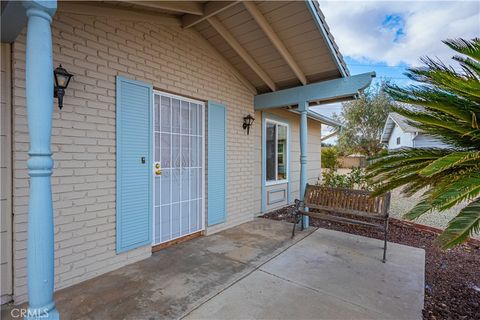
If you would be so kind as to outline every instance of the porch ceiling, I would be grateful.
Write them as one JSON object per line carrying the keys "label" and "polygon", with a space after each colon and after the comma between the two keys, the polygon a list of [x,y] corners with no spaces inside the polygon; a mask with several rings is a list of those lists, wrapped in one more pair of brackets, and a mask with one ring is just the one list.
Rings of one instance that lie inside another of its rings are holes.
{"label": "porch ceiling", "polygon": [[145,1],[124,0],[120,1],[102,1],[106,5],[133,10],[167,13],[180,17],[184,28],[194,28],[260,93],[264,93],[347,76],[348,70],[326,25],[324,17],[319,8],[317,1],[254,1],[250,2],[234,1]]}

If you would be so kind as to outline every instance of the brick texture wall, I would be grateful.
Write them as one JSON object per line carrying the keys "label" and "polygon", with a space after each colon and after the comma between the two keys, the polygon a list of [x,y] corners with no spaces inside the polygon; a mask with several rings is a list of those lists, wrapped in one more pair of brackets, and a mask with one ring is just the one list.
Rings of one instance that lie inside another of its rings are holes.
{"label": "brick texture wall", "polygon": [[[253,94],[220,61],[205,42],[193,31],[182,29],[178,20],[170,18],[135,20],[122,17],[107,17],[58,12],[52,23],[54,59],[54,65],[62,64],[67,70],[75,75],[67,90],[62,111],[55,106],[52,135],[52,148],[55,165],[52,180],[55,227],[55,277],[56,289],[63,288],[147,257],[151,254],[148,246],[117,255],[115,248],[115,77],[119,75],[152,83],[156,89],[202,100],[213,100],[226,104],[228,111],[228,177],[227,222],[207,231],[214,232],[252,219],[256,211],[253,185],[257,182],[254,175],[255,150],[253,146],[255,135],[245,135],[242,126],[244,115],[253,112]],[[13,48],[13,152],[14,174],[13,184],[14,200],[14,296],[16,304],[26,300],[26,247],[28,184],[26,165],[28,146],[28,137],[25,102],[25,49],[26,31],[16,39]]]}
{"label": "brick texture wall", "polygon": [[0,64],[1,68],[0,95],[0,160],[0,213],[1,217],[0,222],[0,248],[1,252],[0,261],[0,280],[1,284],[0,293],[0,304],[11,301],[12,287],[12,215],[12,197],[11,188],[12,178],[11,143],[11,69],[11,49],[10,44],[1,43],[0,51]]}

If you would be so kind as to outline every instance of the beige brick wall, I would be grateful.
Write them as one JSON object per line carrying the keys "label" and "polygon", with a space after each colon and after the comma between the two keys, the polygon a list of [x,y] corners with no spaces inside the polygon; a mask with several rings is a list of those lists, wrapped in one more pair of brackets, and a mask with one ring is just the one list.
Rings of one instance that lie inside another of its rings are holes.
{"label": "beige brick wall", "polygon": [[[67,70],[75,75],[67,90],[62,111],[55,106],[52,135],[52,148],[55,165],[52,183],[55,224],[55,277],[56,289],[63,288],[130,263],[150,256],[150,246],[143,247],[120,255],[115,254],[115,76],[120,75],[152,83],[156,89],[202,100],[213,100],[226,104],[228,111],[228,177],[227,222],[208,231],[214,232],[252,219],[255,213],[254,196],[254,167],[255,151],[252,147],[255,135],[246,136],[242,128],[243,116],[253,112],[253,94],[220,61],[205,42],[195,32],[181,28],[178,20],[167,18],[131,20],[135,18],[93,16],[59,12],[55,17],[52,26],[55,65],[62,64]],[[13,45],[14,117],[14,146],[13,150],[14,172],[14,299],[18,303],[26,300],[26,246],[28,183],[26,166],[28,142],[25,100],[25,46],[26,34],[24,30]]]}
{"label": "beige brick wall", "polygon": [[0,90],[0,103],[1,107],[0,118],[0,215],[1,219],[0,224],[0,250],[1,254],[0,261],[0,303],[10,302],[12,293],[12,173],[11,146],[11,70],[11,48],[10,44],[1,43],[0,56],[1,73]]}

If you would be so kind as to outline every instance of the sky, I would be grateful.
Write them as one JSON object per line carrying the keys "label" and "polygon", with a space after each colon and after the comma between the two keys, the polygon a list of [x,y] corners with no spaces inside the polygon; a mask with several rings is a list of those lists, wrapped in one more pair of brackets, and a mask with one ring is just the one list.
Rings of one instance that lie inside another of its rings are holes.
{"label": "sky", "polygon": [[[352,75],[371,71],[375,71],[377,75],[376,81],[387,79],[400,85],[407,85],[412,82],[403,74],[408,67],[421,65],[420,57],[428,56],[439,59],[450,64],[453,51],[440,41],[450,38],[464,38],[469,39],[480,36],[480,1],[375,1],[371,0],[343,1],[328,1],[320,0],[320,7],[324,14],[328,25]],[[318,112],[330,116],[341,111],[341,104],[334,104],[314,108]]]}

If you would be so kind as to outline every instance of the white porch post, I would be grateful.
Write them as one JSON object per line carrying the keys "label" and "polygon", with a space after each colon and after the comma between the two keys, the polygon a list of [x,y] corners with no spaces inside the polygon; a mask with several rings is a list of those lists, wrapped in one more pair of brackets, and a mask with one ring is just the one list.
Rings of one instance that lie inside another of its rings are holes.
{"label": "white porch post", "polygon": [[60,319],[53,300],[54,282],[54,231],[51,186],[51,179],[53,164],[50,147],[53,106],[53,68],[51,28],[50,24],[57,7],[57,1],[43,1],[36,0],[23,2],[28,20],[26,51],[26,92],[28,125],[30,144],[28,165],[30,180],[28,219],[27,260],[29,308],[27,316],[28,319]]}
{"label": "white porch post", "polygon": [[[303,200],[308,179],[307,167],[308,141],[308,123],[307,119],[308,105],[308,101],[300,101],[298,104],[298,109],[300,113],[300,199]],[[309,221],[309,217],[304,215],[303,222],[304,227],[308,227]]]}

